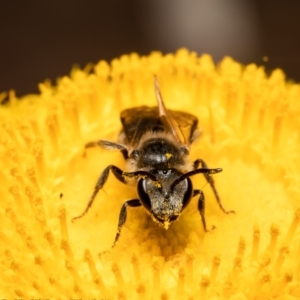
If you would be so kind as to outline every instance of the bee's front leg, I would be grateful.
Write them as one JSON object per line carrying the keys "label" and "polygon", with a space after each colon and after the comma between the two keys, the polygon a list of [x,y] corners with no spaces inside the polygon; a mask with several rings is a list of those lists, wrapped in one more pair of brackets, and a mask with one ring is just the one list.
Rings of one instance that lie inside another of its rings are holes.
{"label": "bee's front leg", "polygon": [[121,233],[121,230],[126,221],[127,215],[127,206],[134,207],[138,207],[142,205],[138,199],[131,199],[133,200],[129,200],[124,203],[123,204],[120,211],[119,218],[117,233],[112,247],[114,247],[116,244]]}
{"label": "bee's front leg", "polygon": [[205,232],[207,232],[211,231],[215,229],[215,228],[214,224],[210,230],[207,229],[205,217],[205,198],[204,193],[200,190],[194,190],[193,197],[199,195],[198,204],[198,210],[200,214],[203,226]]}

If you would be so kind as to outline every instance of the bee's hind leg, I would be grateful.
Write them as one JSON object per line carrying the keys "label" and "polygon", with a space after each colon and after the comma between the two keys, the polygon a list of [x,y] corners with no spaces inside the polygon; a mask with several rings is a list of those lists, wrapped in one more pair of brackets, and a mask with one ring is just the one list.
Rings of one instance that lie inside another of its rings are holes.
{"label": "bee's hind leg", "polygon": [[[220,208],[223,212],[227,214],[231,213],[235,213],[235,211],[233,210],[227,211],[223,206],[219,195],[215,186],[215,184],[212,176],[207,173],[203,173],[204,176],[206,180],[210,185],[212,189],[215,196],[217,202]],[[204,168],[208,169],[208,165],[201,159],[197,159],[194,163],[194,169],[198,169],[198,168],[200,164],[202,168]]]}
{"label": "bee's hind leg", "polygon": [[[112,150],[119,150],[122,154],[125,160],[129,158],[127,148],[121,144],[104,140],[100,140],[96,141],[93,141],[86,144],[84,150],[89,149],[87,148],[97,147],[97,146],[101,147],[105,149]],[[84,157],[85,155],[85,150],[84,152]]]}

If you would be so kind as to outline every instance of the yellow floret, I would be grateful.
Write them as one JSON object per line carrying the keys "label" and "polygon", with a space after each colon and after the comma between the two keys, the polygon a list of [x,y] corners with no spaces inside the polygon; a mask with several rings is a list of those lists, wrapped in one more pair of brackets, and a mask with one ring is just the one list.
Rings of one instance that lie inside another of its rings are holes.
{"label": "yellow floret", "polygon": [[[40,84],[40,94],[17,99],[11,91],[9,103],[0,107],[0,155],[1,159],[0,184],[1,207],[0,211],[1,229],[0,298],[99,299],[300,299],[299,225],[300,215],[300,142],[299,138],[300,118],[300,85],[286,82],[283,72],[277,69],[268,77],[262,68],[255,65],[243,66],[227,57],[216,67],[209,55],[198,56],[183,49],[174,54],[163,55],[156,52],[142,58],[136,54],[125,55],[109,64],[101,60],[91,71],[75,69],[69,76],[61,78],[55,87],[48,83]],[[209,186],[201,175],[192,177],[194,187],[203,190],[206,196],[206,220],[209,228],[216,226],[214,231],[204,234],[195,198],[167,231],[152,220],[143,208],[128,208],[127,220],[117,245],[111,249],[117,229],[119,212],[123,201],[137,197],[135,187],[124,185],[111,176],[86,215],[72,224],[71,219],[81,213],[85,208],[100,174],[111,163],[124,170],[125,163],[121,153],[95,148],[84,151],[85,143],[101,139],[117,141],[120,128],[119,114],[123,109],[142,105],[155,106],[154,75],[158,78],[165,103],[168,108],[188,112],[197,116],[203,133],[191,148],[191,159],[203,158],[213,168],[222,168],[223,172],[213,176],[224,207],[236,211],[236,215],[225,215],[219,208]]]}

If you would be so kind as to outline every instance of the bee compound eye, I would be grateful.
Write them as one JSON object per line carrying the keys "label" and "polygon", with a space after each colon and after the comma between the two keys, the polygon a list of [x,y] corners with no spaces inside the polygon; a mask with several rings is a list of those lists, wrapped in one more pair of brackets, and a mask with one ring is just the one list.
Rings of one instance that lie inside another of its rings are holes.
{"label": "bee compound eye", "polygon": [[137,193],[138,191],[139,198],[145,208],[150,212],[151,212],[151,203],[150,198],[146,190],[146,180],[141,178],[138,182],[137,189]]}
{"label": "bee compound eye", "polygon": [[187,178],[183,181],[186,181],[186,191],[185,191],[182,203],[182,210],[188,205],[192,197],[193,191],[193,187],[192,182],[190,178]]}

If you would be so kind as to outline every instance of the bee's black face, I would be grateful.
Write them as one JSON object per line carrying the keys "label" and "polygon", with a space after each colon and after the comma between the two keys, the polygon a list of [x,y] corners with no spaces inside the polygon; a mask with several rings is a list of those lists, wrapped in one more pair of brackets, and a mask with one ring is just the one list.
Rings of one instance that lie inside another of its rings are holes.
{"label": "bee's black face", "polygon": [[190,201],[193,193],[193,188],[191,180],[188,177],[180,182],[171,189],[172,184],[180,175],[179,171],[173,169],[156,171],[155,175],[158,181],[157,183],[148,178],[139,180],[137,189],[140,200],[144,206],[151,214],[154,220],[165,227],[167,229],[169,225],[177,219],[182,211]]}

